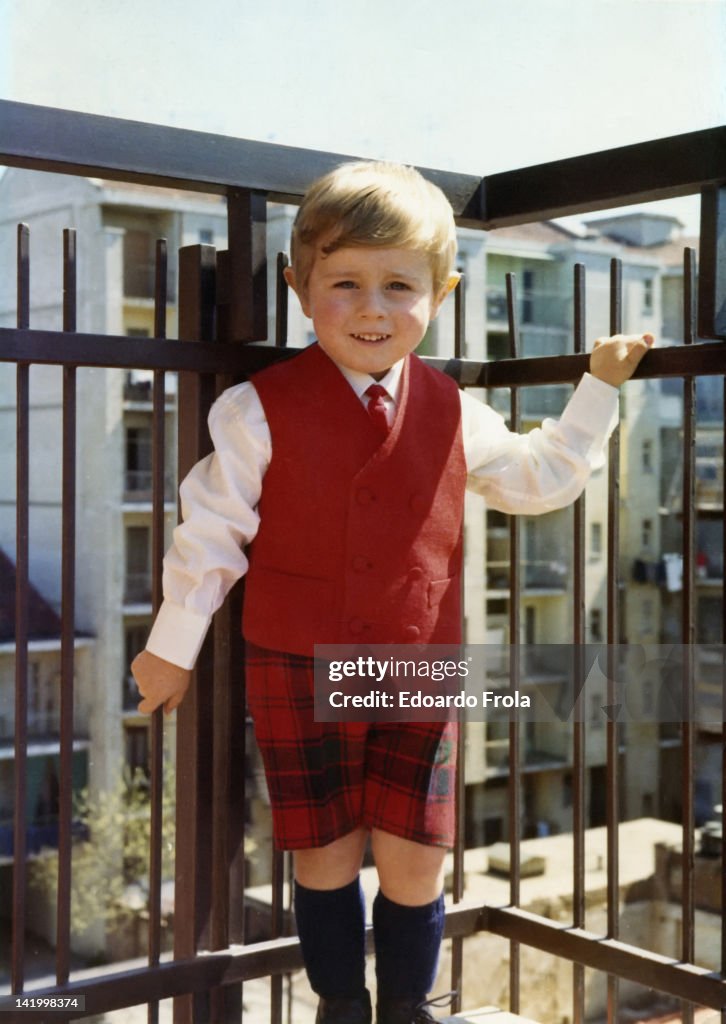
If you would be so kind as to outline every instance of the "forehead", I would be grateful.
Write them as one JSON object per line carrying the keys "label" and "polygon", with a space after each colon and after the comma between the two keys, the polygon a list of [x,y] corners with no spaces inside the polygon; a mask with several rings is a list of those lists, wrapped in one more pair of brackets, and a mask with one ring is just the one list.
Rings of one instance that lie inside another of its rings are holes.
{"label": "forehead", "polygon": [[323,277],[345,274],[358,274],[407,277],[430,282],[432,278],[432,266],[428,254],[419,250],[399,247],[345,246],[326,253],[322,244],[316,247],[312,270],[315,275]]}

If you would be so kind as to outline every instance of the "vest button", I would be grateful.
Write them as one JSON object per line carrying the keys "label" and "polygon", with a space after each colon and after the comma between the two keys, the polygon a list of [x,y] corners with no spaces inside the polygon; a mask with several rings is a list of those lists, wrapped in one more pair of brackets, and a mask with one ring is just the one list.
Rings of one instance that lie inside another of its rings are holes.
{"label": "vest button", "polygon": [[420,636],[420,628],[414,625],[410,625],[403,628],[403,634],[405,641],[412,643],[418,640]]}
{"label": "vest button", "polygon": [[359,505],[367,505],[375,501],[375,496],[371,490],[365,487],[360,487],[356,493],[356,499]]}
{"label": "vest button", "polygon": [[359,555],[354,557],[352,560],[352,567],[355,572],[362,573],[367,571],[371,568],[371,564],[367,558]]}
{"label": "vest button", "polygon": [[408,576],[409,580],[413,581],[422,579],[424,575],[424,569],[420,566],[414,566],[408,571]]}
{"label": "vest button", "polygon": [[352,618],[349,623],[349,630],[352,634],[357,635],[361,634],[365,627],[365,623],[359,618]]}
{"label": "vest button", "polygon": [[426,512],[427,506],[427,500],[424,494],[416,493],[411,496],[409,500],[409,506],[412,511],[418,513]]}

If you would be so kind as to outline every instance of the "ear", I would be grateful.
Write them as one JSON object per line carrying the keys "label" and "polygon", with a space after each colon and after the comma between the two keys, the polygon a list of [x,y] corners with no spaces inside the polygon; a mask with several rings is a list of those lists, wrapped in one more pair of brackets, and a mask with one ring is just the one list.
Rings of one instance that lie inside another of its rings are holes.
{"label": "ear", "polygon": [[296,294],[300,302],[303,312],[306,317],[310,318],[309,308],[307,302],[307,296],[306,292],[299,288],[293,268],[288,266],[283,269],[283,275],[287,284]]}
{"label": "ear", "polygon": [[461,278],[460,273],[452,273],[434,300],[432,311],[431,320],[435,319],[438,314],[442,304],[446,297],[456,288]]}

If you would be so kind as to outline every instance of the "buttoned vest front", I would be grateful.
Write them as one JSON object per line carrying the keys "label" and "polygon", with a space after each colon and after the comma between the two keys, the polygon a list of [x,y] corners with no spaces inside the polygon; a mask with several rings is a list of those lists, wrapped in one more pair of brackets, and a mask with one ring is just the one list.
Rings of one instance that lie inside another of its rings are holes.
{"label": "buttoned vest front", "polygon": [[332,361],[316,344],[289,360],[260,372],[253,379],[271,431],[272,457],[263,481],[259,531],[249,550],[250,565],[246,580],[243,627],[245,637],[260,646],[312,656],[314,643],[458,643],[461,637],[460,583],[462,552],[462,521],[466,471],[461,432],[461,413],[457,385],[413,355],[406,358],[395,420],[388,437],[382,441],[358,397]]}

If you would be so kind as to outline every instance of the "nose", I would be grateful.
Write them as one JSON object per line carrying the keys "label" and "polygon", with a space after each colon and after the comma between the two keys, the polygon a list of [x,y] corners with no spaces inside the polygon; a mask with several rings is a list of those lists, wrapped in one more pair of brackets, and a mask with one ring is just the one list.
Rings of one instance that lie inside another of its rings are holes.
{"label": "nose", "polygon": [[385,314],[385,308],[384,297],[378,289],[364,289],[360,291],[359,311],[360,315],[369,318],[382,318]]}

